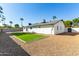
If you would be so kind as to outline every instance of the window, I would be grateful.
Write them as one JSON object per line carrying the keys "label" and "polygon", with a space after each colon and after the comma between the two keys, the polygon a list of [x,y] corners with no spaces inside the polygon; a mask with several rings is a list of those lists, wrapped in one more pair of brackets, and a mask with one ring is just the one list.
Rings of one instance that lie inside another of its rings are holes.
{"label": "window", "polygon": [[40,29],[40,26],[39,27]]}
{"label": "window", "polygon": [[25,29],[26,29],[26,27],[22,27]]}
{"label": "window", "polygon": [[29,28],[32,29],[32,27]]}
{"label": "window", "polygon": [[26,31],[28,31],[28,28],[26,28]]}
{"label": "window", "polygon": [[58,31],[58,27],[57,25],[57,29]]}
{"label": "window", "polygon": [[60,30],[62,30],[62,27],[60,25]]}

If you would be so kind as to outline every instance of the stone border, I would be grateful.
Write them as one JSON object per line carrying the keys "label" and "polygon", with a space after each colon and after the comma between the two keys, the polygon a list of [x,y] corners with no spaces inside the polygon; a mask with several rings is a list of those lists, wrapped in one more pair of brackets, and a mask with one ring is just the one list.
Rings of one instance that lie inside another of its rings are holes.
{"label": "stone border", "polygon": [[12,35],[12,37],[21,41],[24,43],[26,43],[26,42],[19,38],[14,35]]}
{"label": "stone border", "polygon": [[12,40],[14,40],[18,45],[22,45],[19,43],[26,44],[26,42],[20,39],[13,35],[8,37],[12,38]]}

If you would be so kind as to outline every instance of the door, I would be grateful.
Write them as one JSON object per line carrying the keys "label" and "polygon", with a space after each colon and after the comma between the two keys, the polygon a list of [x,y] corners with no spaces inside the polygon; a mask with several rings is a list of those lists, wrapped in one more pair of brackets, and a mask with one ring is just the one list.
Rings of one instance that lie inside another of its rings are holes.
{"label": "door", "polygon": [[68,28],[68,32],[72,32],[72,28]]}

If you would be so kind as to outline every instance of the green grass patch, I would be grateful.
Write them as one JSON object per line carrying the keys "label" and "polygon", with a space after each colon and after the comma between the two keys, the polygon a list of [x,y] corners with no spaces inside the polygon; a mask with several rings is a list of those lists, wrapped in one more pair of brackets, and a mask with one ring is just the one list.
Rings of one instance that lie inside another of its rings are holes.
{"label": "green grass patch", "polygon": [[26,42],[30,42],[38,40],[42,38],[46,37],[46,35],[39,34],[29,33],[12,33],[12,35],[14,35],[22,40]]}

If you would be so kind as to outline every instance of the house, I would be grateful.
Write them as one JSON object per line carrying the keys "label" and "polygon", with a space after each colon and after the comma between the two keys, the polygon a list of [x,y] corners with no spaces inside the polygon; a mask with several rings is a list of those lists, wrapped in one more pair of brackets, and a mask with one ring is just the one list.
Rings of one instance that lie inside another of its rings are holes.
{"label": "house", "polygon": [[65,26],[63,20],[54,20],[54,21],[43,23],[38,23],[27,26],[23,27],[23,32],[32,32],[45,34],[54,34],[52,35],[61,33],[65,32]]}

